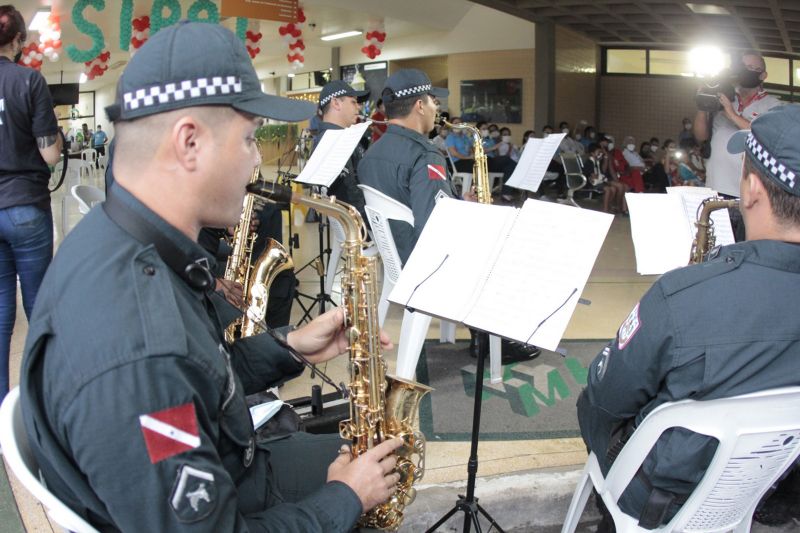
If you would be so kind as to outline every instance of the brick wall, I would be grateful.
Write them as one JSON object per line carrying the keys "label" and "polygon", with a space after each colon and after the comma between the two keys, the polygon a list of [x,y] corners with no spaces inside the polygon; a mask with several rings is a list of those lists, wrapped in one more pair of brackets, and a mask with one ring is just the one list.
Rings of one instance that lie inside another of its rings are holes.
{"label": "brick wall", "polygon": [[596,118],[596,80],[598,68],[597,59],[598,47],[591,39],[560,26],[556,26],[555,37],[555,86],[554,103],[555,123],[551,125],[556,129],[560,121],[567,121],[574,128],[582,120],[594,125]]}
{"label": "brick wall", "polygon": [[602,76],[600,84],[601,89],[600,108],[600,129],[615,136],[618,145],[624,136],[631,135],[636,138],[637,150],[641,142],[655,136],[662,142],[667,138],[676,139],[682,128],[682,119],[686,117],[693,118],[695,114],[694,96],[697,89],[697,81],[693,79],[651,78],[628,76]]}

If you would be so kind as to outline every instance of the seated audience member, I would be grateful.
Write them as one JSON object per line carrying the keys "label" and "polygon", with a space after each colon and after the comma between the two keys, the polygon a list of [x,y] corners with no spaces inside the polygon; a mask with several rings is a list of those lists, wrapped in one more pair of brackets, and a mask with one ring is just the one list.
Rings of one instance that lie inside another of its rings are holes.
{"label": "seated audience member", "polygon": [[[499,171],[494,167],[496,167],[494,159],[497,153],[497,143],[496,139],[491,137],[489,127],[486,121],[481,121],[476,124],[476,127],[480,133],[484,152],[487,158],[487,162],[488,170],[492,172]],[[465,132],[467,136],[471,135],[467,132]]]}
{"label": "seated audience member", "polygon": [[[453,128],[448,135],[446,139],[446,144],[448,152],[454,163],[457,172],[472,173],[474,164],[473,153],[473,140],[471,135],[465,130],[461,128]],[[460,117],[453,117],[450,122],[455,126],[462,123]]]}
{"label": "seated audience member", "polygon": [[605,152],[602,146],[596,142],[588,146],[587,152],[589,155],[584,165],[584,172],[590,185],[597,190],[603,189],[603,210],[608,213],[627,213],[627,208],[625,202],[624,194],[628,190],[626,186],[619,181],[605,174],[603,170],[607,165],[605,159]]}
{"label": "seated audience member", "polygon": [[[390,454],[402,441],[388,441],[353,460],[339,436],[295,432],[273,440],[258,440],[244,396],[297,377],[305,368],[299,357],[319,364],[344,352],[348,346],[342,310],[332,310],[298,330],[259,334],[227,344],[223,328],[240,312],[211,290],[213,259],[196,242],[201,226],[228,227],[238,223],[246,186],[260,160],[254,136],[264,117],[293,122],[308,119],[315,109],[309,103],[264,94],[244,44],[222,25],[182,22],[155,33],[127,64],[108,114],[115,126],[114,180],[105,203],[85,216],[61,245],[43,281],[30,324],[20,379],[20,397],[28,441],[49,491],[99,531],[196,532],[259,531],[350,532],[364,511],[386,500],[400,475],[390,473],[395,461]],[[228,79],[235,76],[227,91],[193,91],[181,99],[130,100],[132,96],[154,90],[165,96],[171,80]]]}
{"label": "seated audience member", "polygon": [[698,176],[701,180],[705,181],[705,165],[704,160],[701,154],[701,148],[699,143],[692,138],[687,144],[686,150],[687,154],[686,161],[693,173]]}
{"label": "seated audience member", "polygon": [[624,150],[615,149],[612,153],[612,162],[621,182],[625,184],[634,192],[644,192],[644,184],[642,174],[645,167],[644,160],[635,152],[635,142],[633,137],[629,136],[624,139]]}
{"label": "seated audience member", "polygon": [[687,117],[684,117],[682,123],[682,128],[678,136],[678,146],[683,149],[686,149],[690,144],[690,142],[696,142],[693,132],[693,123],[691,119]]}
{"label": "seated audience member", "polygon": [[659,148],[654,157],[655,165],[642,175],[648,192],[665,193],[667,187],[673,186],[673,161],[668,151],[664,149]]}
{"label": "seated audience member", "polygon": [[526,130],[523,134],[521,147],[520,145],[519,149],[519,153],[521,156],[521,154],[524,150],[527,143],[530,138],[535,137],[535,130]]}
{"label": "seated audience member", "polygon": [[596,130],[592,125],[587,125],[584,129],[583,135],[580,141],[586,150],[588,150],[589,145],[596,143],[598,139]]}
{"label": "seated audience member", "polygon": [[553,133],[553,127],[549,124],[544,126],[542,130],[543,134],[543,138],[545,138],[548,136]]}
{"label": "seated audience member", "polygon": [[649,142],[642,142],[640,145],[639,154],[645,164],[645,169],[652,167],[655,162],[655,151],[652,150]]}
{"label": "seated audience member", "polygon": [[446,142],[448,136],[450,131],[446,126],[440,126],[438,133],[432,140],[431,138],[431,143],[446,157],[448,152]]}
{"label": "seated audience member", "polygon": [[[718,248],[707,262],[670,271],[655,282],[629,314],[614,339],[589,365],[587,383],[576,404],[582,438],[597,458],[602,471],[606,474],[628,439],[648,413],[664,403],[687,399],[710,400],[800,384],[800,316],[795,312],[800,296],[800,180],[787,180],[787,172],[800,175],[800,151],[795,140],[800,137],[800,106],[793,104],[773,109],[752,120],[750,132],[743,131],[729,145],[733,151],[745,152],[740,184],[740,208],[746,225],[746,241]],[[716,439],[677,427],[662,434],[617,503],[622,511],[639,521],[643,529],[654,529],[670,520],[700,482],[719,443]],[[603,507],[603,517],[598,532],[614,531],[613,520]],[[747,321],[738,313],[719,312],[724,308],[747,309]],[[763,152],[768,152],[777,164],[763,161]]]}

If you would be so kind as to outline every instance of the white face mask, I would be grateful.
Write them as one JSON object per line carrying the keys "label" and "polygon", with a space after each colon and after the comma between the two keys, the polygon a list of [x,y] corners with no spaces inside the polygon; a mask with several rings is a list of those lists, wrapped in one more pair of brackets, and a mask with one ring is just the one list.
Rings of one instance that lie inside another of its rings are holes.
{"label": "white face mask", "polygon": [[511,141],[511,136],[509,135],[503,135],[502,138],[502,142],[506,143],[510,143]]}
{"label": "white face mask", "polygon": [[659,147],[658,145],[654,144],[650,146],[651,150],[654,152],[658,151]]}
{"label": "white face mask", "polygon": [[564,128],[560,131],[565,134],[569,134],[569,130],[568,128]]}
{"label": "white face mask", "polygon": [[575,136],[575,140],[576,140],[580,141],[582,137],[581,134],[576,134]]}
{"label": "white face mask", "polygon": [[692,129],[692,125],[691,123],[688,123],[684,124],[684,129],[687,130],[687,131]]}
{"label": "white face mask", "polygon": [[611,151],[614,149],[614,143],[608,143],[608,150]]}
{"label": "white face mask", "polygon": [[482,138],[485,138],[489,136],[489,132],[488,129],[481,129],[480,132]]}
{"label": "white face mask", "polygon": [[630,144],[626,145],[627,150],[632,151],[636,150],[635,149],[635,145],[633,144]]}
{"label": "white face mask", "polygon": [[588,134],[590,139],[595,139],[596,137],[596,133],[592,132]]}
{"label": "white face mask", "polygon": [[550,134],[550,132],[543,132],[543,138],[545,138],[549,136]]}

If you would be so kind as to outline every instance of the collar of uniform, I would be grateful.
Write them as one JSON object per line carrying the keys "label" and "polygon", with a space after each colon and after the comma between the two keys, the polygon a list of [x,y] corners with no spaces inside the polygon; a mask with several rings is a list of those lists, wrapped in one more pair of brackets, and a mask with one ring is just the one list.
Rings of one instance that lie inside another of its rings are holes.
{"label": "collar of uniform", "polygon": [[[196,242],[189,238],[154,212],[124,188],[115,181],[111,187],[111,193],[128,207],[134,211],[145,219],[185,256],[191,258],[207,258],[212,272],[213,272],[216,262],[213,256],[209,253]],[[194,291],[202,298],[202,291]]]}
{"label": "collar of uniform", "polygon": [[756,240],[752,241],[746,241],[723,247],[720,256],[723,257],[728,253],[740,249],[745,252],[747,261],[753,263],[763,266],[780,270],[800,273],[800,243],[795,243],[773,240]]}
{"label": "collar of uniform", "polygon": [[414,130],[396,124],[390,123],[387,128],[386,133],[395,134],[413,140],[427,148],[431,148],[436,149],[429,141],[427,137]]}
{"label": "collar of uniform", "polygon": [[344,128],[336,124],[324,121],[322,121],[319,126],[319,130],[320,132],[328,130],[340,130],[344,129]]}

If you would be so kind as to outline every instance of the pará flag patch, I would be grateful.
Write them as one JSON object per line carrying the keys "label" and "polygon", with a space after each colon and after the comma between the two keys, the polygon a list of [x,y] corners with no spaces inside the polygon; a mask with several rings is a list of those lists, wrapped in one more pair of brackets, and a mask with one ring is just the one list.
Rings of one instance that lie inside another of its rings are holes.
{"label": "par\u00e1 flag patch", "polygon": [[445,169],[443,165],[428,164],[427,167],[429,180],[446,180],[446,174]]}
{"label": "par\u00e1 flag patch", "polygon": [[190,402],[179,406],[140,416],[140,424],[150,460],[153,464],[177,454],[199,447],[200,441],[196,412],[194,404]]}
{"label": "par\u00e1 flag patch", "polygon": [[628,344],[640,327],[641,323],[639,316],[639,304],[638,302],[621,326],[618,332],[618,349],[621,350]]}

